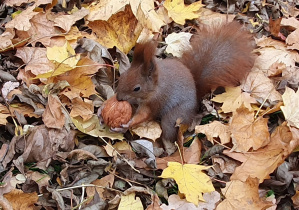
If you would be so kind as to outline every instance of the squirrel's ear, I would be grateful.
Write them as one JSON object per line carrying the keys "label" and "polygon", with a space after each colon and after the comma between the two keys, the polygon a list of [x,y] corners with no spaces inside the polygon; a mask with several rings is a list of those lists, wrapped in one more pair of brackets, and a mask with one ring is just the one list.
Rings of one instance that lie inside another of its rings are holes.
{"label": "squirrel's ear", "polygon": [[143,64],[144,65],[142,69],[142,74],[149,77],[152,77],[154,72],[155,72],[156,63],[155,62],[155,55],[156,51],[157,43],[156,41],[146,41],[148,42],[137,44],[134,51],[134,54],[133,61],[132,65],[139,65]]}

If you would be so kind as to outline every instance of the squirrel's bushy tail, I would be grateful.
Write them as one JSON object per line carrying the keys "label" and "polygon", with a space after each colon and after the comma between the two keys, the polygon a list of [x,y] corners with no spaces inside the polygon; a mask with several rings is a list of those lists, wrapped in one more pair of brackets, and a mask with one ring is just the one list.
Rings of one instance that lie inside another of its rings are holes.
{"label": "squirrel's bushy tail", "polygon": [[251,52],[254,48],[253,39],[250,33],[242,30],[240,24],[236,22],[220,25],[222,26],[204,27],[199,30],[197,34],[192,36],[191,40],[192,50],[185,52],[182,57],[181,60],[191,71],[194,77],[196,83],[197,95],[200,98],[211,90],[220,86],[236,86],[246,76],[253,66],[254,60]]}

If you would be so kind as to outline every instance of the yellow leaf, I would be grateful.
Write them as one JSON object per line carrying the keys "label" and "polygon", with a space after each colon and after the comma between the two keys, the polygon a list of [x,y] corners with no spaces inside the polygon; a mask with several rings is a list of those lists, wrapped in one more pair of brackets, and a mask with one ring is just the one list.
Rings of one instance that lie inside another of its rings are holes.
{"label": "yellow leaf", "polygon": [[118,139],[122,140],[123,139],[123,135],[119,133],[113,133],[109,131],[109,128],[101,126],[98,118],[96,115],[93,115],[89,120],[83,121],[83,119],[81,117],[71,118],[73,122],[77,129],[86,134],[96,137],[107,137],[111,139]]}
{"label": "yellow leaf", "polygon": [[89,22],[88,26],[93,30],[100,39],[96,40],[106,47],[111,48],[115,46],[119,48],[123,53],[127,54],[135,44],[142,30],[142,26],[135,17],[131,9],[127,4],[124,11],[119,12],[113,15],[106,21],[98,20]]}
{"label": "yellow leaf", "polygon": [[169,16],[177,23],[182,25],[185,23],[185,19],[194,19],[199,17],[199,16],[198,12],[200,8],[204,6],[200,1],[193,3],[187,6],[184,5],[184,0],[166,0],[164,4],[164,6],[168,11]]}
{"label": "yellow leaf", "polygon": [[67,42],[61,47],[57,46],[51,47],[53,48],[49,47],[47,49],[47,55],[48,59],[56,62],[66,64],[73,68],[75,67],[78,61],[79,60],[75,57],[71,57],[75,55],[75,52],[68,42]]}
{"label": "yellow leaf", "polygon": [[137,197],[135,199],[135,193],[132,193],[128,195],[123,195],[121,196],[121,200],[119,205],[118,210],[142,210],[144,209],[140,199],[141,198]]}
{"label": "yellow leaf", "polygon": [[237,87],[227,87],[225,88],[226,92],[216,96],[211,100],[219,103],[223,103],[222,107],[221,108],[224,113],[233,112],[243,104],[247,108],[251,111],[252,110],[251,103],[256,103],[256,100],[249,95],[251,94],[244,92],[242,92],[240,87],[239,86]]}
{"label": "yellow leaf", "polygon": [[189,164],[185,164],[183,165],[177,162],[168,162],[168,168],[164,169],[162,175],[159,177],[166,178],[173,178],[178,185],[180,193],[184,193],[187,201],[194,203],[196,205],[198,205],[199,200],[204,201],[202,194],[203,193],[215,191],[215,190],[210,179],[206,174],[201,171],[210,168],[208,167],[199,165]]}

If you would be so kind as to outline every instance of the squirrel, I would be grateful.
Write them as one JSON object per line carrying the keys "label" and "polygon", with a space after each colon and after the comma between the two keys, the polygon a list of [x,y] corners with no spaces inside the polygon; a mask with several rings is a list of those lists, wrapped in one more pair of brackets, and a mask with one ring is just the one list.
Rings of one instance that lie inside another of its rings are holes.
{"label": "squirrel", "polygon": [[254,60],[251,54],[253,47],[251,34],[242,30],[240,24],[236,22],[232,22],[216,27],[204,27],[191,37],[190,41],[192,49],[184,52],[181,58],[175,58],[157,59],[155,56],[157,46],[157,42],[152,40],[136,45],[131,66],[127,71],[120,75],[116,92],[116,96],[119,101],[125,100],[132,104],[138,104],[136,112],[128,124],[121,126],[124,128],[130,128],[145,121],[159,119],[161,120],[162,134],[162,140],[164,148],[169,155],[173,153],[176,149],[174,143],[177,139],[177,134],[178,130],[175,126],[177,119],[181,119],[183,124],[191,124],[198,111],[201,98],[210,91],[220,86],[234,86],[239,85],[240,81],[246,76],[253,66]]}

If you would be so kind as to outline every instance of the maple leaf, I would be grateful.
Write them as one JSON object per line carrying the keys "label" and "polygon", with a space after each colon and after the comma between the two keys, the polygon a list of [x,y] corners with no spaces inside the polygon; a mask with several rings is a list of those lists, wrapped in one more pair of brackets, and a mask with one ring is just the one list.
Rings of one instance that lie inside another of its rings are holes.
{"label": "maple leaf", "polygon": [[204,201],[202,193],[215,191],[215,190],[210,179],[206,174],[201,171],[210,168],[205,166],[190,164],[181,164],[177,162],[169,162],[167,168],[163,170],[163,174],[159,177],[166,178],[173,178],[178,185],[180,192],[185,194],[186,200],[195,204],[198,205],[199,200]]}
{"label": "maple leaf", "polygon": [[231,121],[230,126],[231,131],[234,145],[236,150],[244,152],[248,151],[251,147],[256,150],[268,144],[270,140],[270,136],[267,125],[268,119],[262,117],[262,116],[256,119],[254,117],[254,112],[250,112],[247,108],[242,105],[241,107],[237,109],[233,116]]}
{"label": "maple leaf", "polygon": [[222,104],[221,108],[224,113],[233,112],[243,104],[244,104],[244,106],[250,110],[252,110],[251,103],[256,103],[256,100],[249,95],[251,94],[244,92],[242,92],[240,87],[239,86],[237,87],[227,87],[226,86],[225,91],[227,91],[214,97],[214,98],[211,100],[219,103],[223,103],[223,106]]}
{"label": "maple leaf", "polygon": [[297,90],[296,94],[295,91],[290,88],[286,87],[286,91],[285,92],[282,96],[284,104],[284,106],[281,106],[281,109],[289,125],[299,128],[299,109],[298,111],[299,103],[299,91]]}
{"label": "maple leaf", "polygon": [[241,206],[242,208],[240,209],[249,209],[254,210],[267,209],[265,208],[270,207],[273,205],[271,202],[263,201],[259,198],[258,187],[259,184],[258,179],[250,178],[249,178],[244,182],[238,180],[234,180],[230,182],[227,183],[225,188],[221,189],[223,194],[226,198],[226,199],[217,206],[217,210],[228,210],[226,209],[235,210],[239,210]]}
{"label": "maple leaf", "polygon": [[123,195],[121,196],[121,200],[119,205],[118,210],[126,210],[131,209],[138,210],[142,210],[144,209],[140,199],[139,197],[135,197],[135,193],[132,193],[128,195]]}
{"label": "maple leaf", "polygon": [[222,144],[225,144],[230,142],[230,135],[231,135],[230,131],[229,126],[225,125],[218,121],[213,121],[212,123],[204,125],[199,125],[195,127],[195,132],[198,133],[202,133],[206,135],[208,140],[212,142],[213,144],[214,140],[213,137],[219,137],[221,141]]}
{"label": "maple leaf", "polygon": [[119,48],[123,53],[127,54],[135,44],[142,30],[142,26],[137,20],[132,12],[131,8],[127,5],[124,11],[119,12],[113,15],[106,21],[97,20],[89,23],[88,26],[96,33],[98,37],[100,37],[97,41],[103,45],[108,48],[112,48],[115,46]]}
{"label": "maple leaf", "polygon": [[201,4],[201,1],[196,2],[191,4],[185,7],[184,0],[167,0],[164,2],[164,6],[168,11],[169,16],[177,23],[182,25],[185,23],[185,19],[194,19],[199,17],[199,14],[197,13],[200,8],[204,6],[204,5]]}

